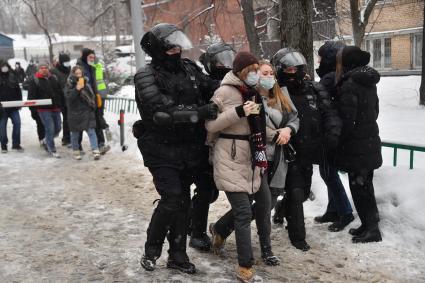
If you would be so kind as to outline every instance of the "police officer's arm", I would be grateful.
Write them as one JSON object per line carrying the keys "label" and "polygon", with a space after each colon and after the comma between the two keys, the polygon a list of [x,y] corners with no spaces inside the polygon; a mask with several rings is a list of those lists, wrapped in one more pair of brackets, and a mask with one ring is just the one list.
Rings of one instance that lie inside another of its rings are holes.
{"label": "police officer's arm", "polygon": [[338,145],[340,134],[341,136],[342,123],[341,119],[336,108],[332,102],[329,94],[325,87],[322,84],[314,82],[313,85],[317,95],[318,99],[318,106],[320,110],[322,118],[324,130],[325,142],[328,147],[334,148]]}
{"label": "police officer's arm", "polygon": [[288,121],[286,125],[287,128],[288,126],[291,130],[291,134],[292,136],[296,134],[298,132],[300,124],[300,120],[298,116],[298,111],[292,101],[288,92],[286,88],[285,87],[284,92],[282,89],[283,94],[288,100],[290,104],[291,110],[291,112],[289,112],[289,116]]}

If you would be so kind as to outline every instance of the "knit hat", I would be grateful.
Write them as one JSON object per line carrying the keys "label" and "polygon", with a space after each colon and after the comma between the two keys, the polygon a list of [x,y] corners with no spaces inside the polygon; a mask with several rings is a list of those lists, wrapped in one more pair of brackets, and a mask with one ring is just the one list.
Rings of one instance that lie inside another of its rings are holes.
{"label": "knit hat", "polygon": [[370,61],[370,53],[365,51],[362,51],[359,47],[355,46],[345,46],[342,52],[342,65],[347,68],[351,69],[362,66],[366,66]]}
{"label": "knit hat", "polygon": [[91,54],[95,54],[94,50],[87,48],[83,48],[82,50],[82,54],[81,58],[84,63],[87,63],[87,57]]}
{"label": "knit hat", "polygon": [[70,61],[70,57],[69,55],[65,53],[61,53],[60,55],[59,53],[59,62],[62,66],[64,62],[66,62]]}
{"label": "knit hat", "polygon": [[257,58],[252,54],[249,52],[243,51],[241,51],[237,53],[233,62],[233,72],[236,74],[241,71],[245,68],[251,65],[255,64],[259,64],[259,62]]}

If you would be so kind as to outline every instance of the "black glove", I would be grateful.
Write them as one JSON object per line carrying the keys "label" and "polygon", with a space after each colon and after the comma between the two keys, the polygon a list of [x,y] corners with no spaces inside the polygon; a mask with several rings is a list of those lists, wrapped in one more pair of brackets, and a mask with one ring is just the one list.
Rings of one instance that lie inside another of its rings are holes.
{"label": "black glove", "polygon": [[133,136],[137,139],[141,137],[142,137],[143,133],[145,132],[145,128],[143,124],[142,120],[138,120],[133,124],[132,133],[133,131]]}
{"label": "black glove", "polygon": [[153,120],[155,124],[157,124],[161,126],[169,125],[173,123],[173,117],[169,114],[165,112],[156,112],[153,116]]}
{"label": "black glove", "polygon": [[203,106],[199,107],[198,108],[198,115],[201,120],[213,120],[217,118],[218,112],[218,106],[214,103],[210,103]]}

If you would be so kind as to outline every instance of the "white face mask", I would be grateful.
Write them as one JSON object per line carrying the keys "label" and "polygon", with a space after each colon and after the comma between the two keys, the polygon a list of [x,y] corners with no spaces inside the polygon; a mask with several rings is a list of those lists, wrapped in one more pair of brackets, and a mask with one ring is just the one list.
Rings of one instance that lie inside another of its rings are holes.
{"label": "white face mask", "polygon": [[96,63],[94,61],[87,61],[88,65],[92,66]]}
{"label": "white face mask", "polygon": [[250,86],[255,86],[258,82],[259,78],[259,74],[257,73],[258,72],[253,71],[249,72],[246,79],[244,80],[247,85]]}
{"label": "white face mask", "polygon": [[69,61],[65,62],[63,62],[63,66],[68,67],[72,66],[71,65]]}
{"label": "white face mask", "polygon": [[260,86],[267,90],[268,90],[272,89],[276,82],[276,81],[274,77],[260,77],[259,82]]}
{"label": "white face mask", "polygon": [[9,71],[9,68],[7,66],[3,66],[1,69],[2,72],[5,73]]}

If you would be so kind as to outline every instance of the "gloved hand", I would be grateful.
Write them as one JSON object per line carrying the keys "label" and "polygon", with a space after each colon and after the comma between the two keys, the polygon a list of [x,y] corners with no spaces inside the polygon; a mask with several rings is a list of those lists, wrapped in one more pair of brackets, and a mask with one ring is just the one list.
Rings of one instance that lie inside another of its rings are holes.
{"label": "gloved hand", "polygon": [[157,112],[153,115],[153,119],[154,123],[155,123],[161,126],[168,125],[172,124],[173,122],[173,117],[169,114],[165,112]]}
{"label": "gloved hand", "polygon": [[210,103],[203,106],[197,108],[198,112],[198,115],[201,120],[213,120],[217,118],[218,112],[218,106],[214,103]]}

